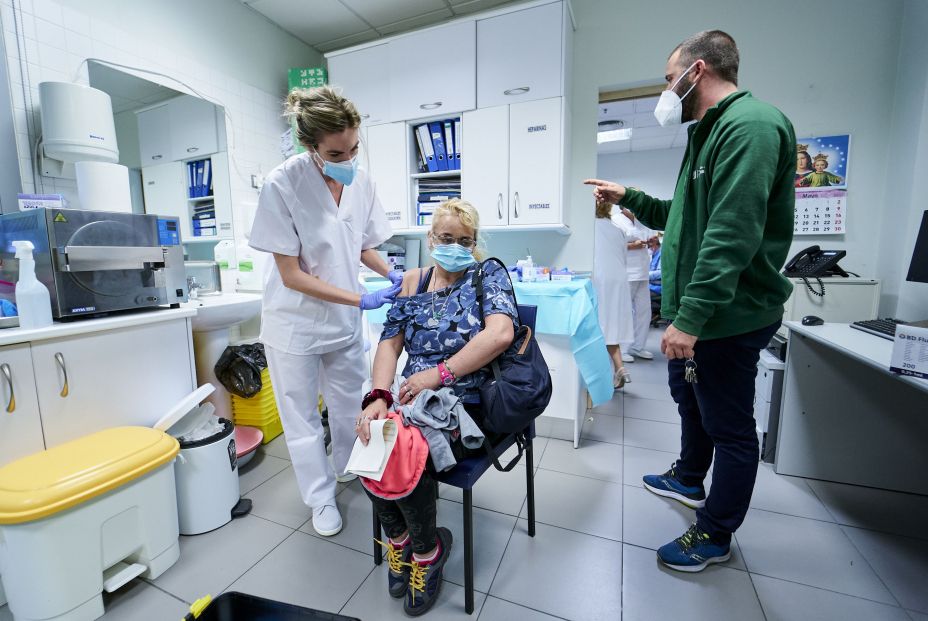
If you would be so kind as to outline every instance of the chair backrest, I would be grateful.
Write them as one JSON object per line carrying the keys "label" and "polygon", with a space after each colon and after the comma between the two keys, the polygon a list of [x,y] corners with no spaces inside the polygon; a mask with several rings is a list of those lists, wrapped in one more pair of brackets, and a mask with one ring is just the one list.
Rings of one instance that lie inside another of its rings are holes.
{"label": "chair backrest", "polygon": [[528,326],[534,334],[537,314],[537,306],[518,304],[517,308],[520,320],[522,324]]}

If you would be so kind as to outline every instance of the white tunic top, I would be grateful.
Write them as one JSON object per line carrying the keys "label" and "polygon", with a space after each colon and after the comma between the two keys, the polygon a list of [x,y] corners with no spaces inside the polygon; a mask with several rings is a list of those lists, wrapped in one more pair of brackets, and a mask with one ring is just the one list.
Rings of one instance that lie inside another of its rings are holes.
{"label": "white tunic top", "polygon": [[[306,272],[342,289],[359,292],[359,264],[361,251],[376,247],[392,236],[392,231],[371,181],[364,171],[358,170],[354,182],[343,189],[340,204],[336,203],[317,166],[306,152],[292,157],[269,173],[261,192],[249,243],[255,250],[299,257],[300,267]],[[261,342],[287,353],[301,355],[326,353],[345,347],[360,338],[361,312],[359,308],[324,301],[285,287],[275,263],[269,271],[265,285],[262,313]]]}
{"label": "white tunic top", "polygon": [[[647,281],[650,267],[650,255],[646,246],[635,250],[629,249],[627,259],[628,281]],[[629,243],[640,240],[646,242],[652,234],[651,230],[640,223],[636,218],[633,222],[622,213],[616,210],[612,218],[613,222],[622,229]]]}
{"label": "white tunic top", "polygon": [[631,294],[626,271],[627,240],[623,231],[616,223],[607,218],[596,218],[594,226],[594,262],[592,280],[597,299],[600,324],[607,345],[629,346],[634,340]]}

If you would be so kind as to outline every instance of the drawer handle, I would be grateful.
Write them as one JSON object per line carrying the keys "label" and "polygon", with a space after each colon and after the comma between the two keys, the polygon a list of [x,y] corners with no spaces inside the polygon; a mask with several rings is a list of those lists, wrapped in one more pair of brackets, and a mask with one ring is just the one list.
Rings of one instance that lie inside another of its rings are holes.
{"label": "drawer handle", "polygon": [[519,217],[518,206],[519,208],[519,193],[516,191],[514,194],[514,217],[517,218]]}
{"label": "drawer handle", "polygon": [[529,92],[531,87],[525,86],[521,86],[523,87],[518,87],[510,89],[504,91],[504,95],[511,96],[517,95],[521,95]]}
{"label": "drawer handle", "polygon": [[62,353],[56,352],[54,355],[56,361],[63,374],[64,379],[64,383],[60,393],[60,397],[65,398],[69,395],[69,384],[66,366],[64,358]]}
{"label": "drawer handle", "polygon": [[156,155],[152,156],[153,161],[154,160],[158,160],[162,159],[163,156],[161,155]]}
{"label": "drawer handle", "polygon": [[12,376],[12,373],[9,364],[3,363],[0,368],[8,384],[10,396],[6,408],[6,412],[11,413],[15,410],[16,406]]}
{"label": "drawer handle", "polygon": [[429,110],[436,109],[442,106],[442,102],[441,101],[437,101],[432,103],[422,104],[421,103],[419,107],[422,109]]}
{"label": "drawer handle", "polygon": [[498,195],[498,217],[501,221],[503,219],[502,208],[502,194],[501,191]]}
{"label": "drawer handle", "polygon": [[199,148],[197,147],[189,147],[185,150],[189,153],[193,153],[199,150]]}

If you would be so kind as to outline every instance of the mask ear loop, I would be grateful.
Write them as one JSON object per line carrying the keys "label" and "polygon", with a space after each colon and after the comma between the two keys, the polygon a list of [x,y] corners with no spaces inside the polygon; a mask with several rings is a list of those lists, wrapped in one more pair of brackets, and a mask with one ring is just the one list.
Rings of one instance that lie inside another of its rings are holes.
{"label": "mask ear loop", "polygon": [[[675,92],[674,89],[688,72],[695,66],[698,60],[693,62],[673,84],[670,90]],[[694,81],[694,82],[690,87],[685,94],[680,97],[681,102],[686,98],[695,87],[698,81]]]}
{"label": "mask ear loop", "polygon": [[325,161],[314,147],[312,147],[312,152],[311,156],[314,162],[320,170],[320,171],[324,171],[325,165]]}

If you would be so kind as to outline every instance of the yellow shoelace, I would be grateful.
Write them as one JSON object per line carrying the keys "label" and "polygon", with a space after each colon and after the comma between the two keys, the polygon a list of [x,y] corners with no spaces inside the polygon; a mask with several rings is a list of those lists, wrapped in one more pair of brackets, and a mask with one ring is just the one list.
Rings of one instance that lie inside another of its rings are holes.
{"label": "yellow shoelace", "polygon": [[402,561],[402,551],[396,549],[392,544],[383,542],[377,539],[374,541],[387,549],[387,559],[390,570],[394,573],[399,574],[403,572],[403,567],[411,564]]}
{"label": "yellow shoelace", "polygon": [[424,566],[413,560],[409,565],[411,568],[411,573],[409,582],[409,586],[411,590],[413,601],[415,601],[415,592],[417,591],[425,593],[425,577],[429,565]]}

